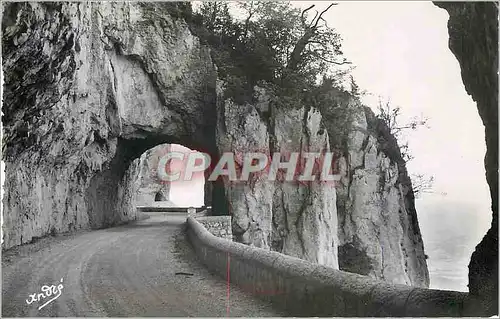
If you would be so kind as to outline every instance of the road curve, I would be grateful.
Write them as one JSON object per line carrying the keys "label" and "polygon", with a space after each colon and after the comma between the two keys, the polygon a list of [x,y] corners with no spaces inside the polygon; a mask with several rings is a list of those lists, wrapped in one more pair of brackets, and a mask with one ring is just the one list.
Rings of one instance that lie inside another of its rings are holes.
{"label": "road curve", "polygon": [[[197,261],[192,249],[186,241],[182,229],[185,217],[166,216],[162,213],[150,213],[151,218],[118,227],[42,239],[35,243],[8,250],[2,254],[2,317],[41,317],[48,316],[69,317],[96,316],[101,317],[144,316],[175,317],[193,316],[198,317],[283,316],[268,304],[232,286],[228,297],[228,289],[225,281],[211,274]],[[27,305],[31,294],[42,293],[42,286],[59,285],[63,279],[60,296],[39,310],[38,309],[57,294]]]}

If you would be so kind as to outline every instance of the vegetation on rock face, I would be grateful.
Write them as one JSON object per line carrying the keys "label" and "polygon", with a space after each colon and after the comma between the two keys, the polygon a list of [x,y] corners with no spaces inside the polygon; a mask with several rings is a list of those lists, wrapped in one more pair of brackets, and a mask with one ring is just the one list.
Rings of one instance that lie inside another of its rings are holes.
{"label": "vegetation on rock face", "polygon": [[[415,130],[422,126],[426,126],[429,119],[423,117],[419,119],[415,118],[406,123],[400,123],[401,108],[399,106],[393,107],[389,100],[384,103],[379,100],[378,109],[378,113],[377,117],[383,121],[387,126],[392,134],[398,139],[401,137],[401,133],[408,130]],[[408,142],[403,142],[405,143],[401,143],[400,147],[403,159],[407,162],[414,158],[409,152]]]}
{"label": "vegetation on rock face", "polygon": [[[226,84],[224,95],[239,104],[255,102],[255,85],[264,88],[270,99],[272,108],[314,107],[320,111],[325,122],[329,123],[329,132],[331,148],[339,150],[344,149],[348,133],[349,133],[356,113],[363,112],[359,100],[364,93],[350,75],[350,92],[341,84],[352,69],[338,66],[350,63],[342,56],[340,35],[328,25],[322,16],[336,4],[330,4],[322,11],[316,11],[314,4],[303,10],[293,6],[288,2],[247,1],[233,2],[202,2],[187,19],[193,32],[206,44],[211,48],[213,60],[218,67],[219,76]],[[413,130],[427,123],[427,119],[416,119],[403,125],[399,123],[400,108],[380,103],[377,118],[388,127],[387,135],[395,136],[384,143],[395,144],[385,149],[399,148],[391,151],[401,165],[412,159],[408,149],[408,143],[401,143],[400,133],[406,130]],[[431,187],[433,179],[420,175],[414,175],[415,194],[427,191]]]}
{"label": "vegetation on rock face", "polygon": [[[250,85],[256,85],[259,81],[263,81],[285,85],[310,85],[315,83],[318,75],[322,75],[331,70],[330,65],[348,63],[344,60],[338,61],[341,55],[340,46],[340,38],[333,28],[328,27],[322,16],[333,4],[320,13],[318,11],[312,19],[309,13],[315,6],[302,11],[294,7],[288,2],[249,1],[232,4],[225,2],[203,2],[194,18],[198,25],[197,34],[213,48],[215,61],[222,69],[222,76],[231,75],[245,77]],[[242,17],[239,19],[233,16],[237,14]]]}
{"label": "vegetation on rock face", "polygon": [[[384,103],[379,100],[377,118],[383,122],[387,127],[391,135],[395,137],[404,163],[408,162],[414,158],[409,151],[409,146],[408,142],[402,142],[401,137],[403,132],[415,130],[423,126],[427,127],[428,118],[423,117],[419,118],[412,118],[409,122],[403,123],[400,122],[401,108],[398,106],[394,107],[389,100]],[[421,194],[431,192],[432,187],[434,180],[433,176],[427,176],[423,174],[412,174],[411,177],[413,189],[415,197],[419,197]]]}
{"label": "vegetation on rock face", "polygon": [[340,37],[333,28],[328,25],[322,16],[336,4],[330,4],[321,11],[317,11],[314,4],[303,10],[293,6],[290,2],[245,1],[237,2],[219,2],[202,2],[187,19],[193,33],[197,35],[203,43],[211,47],[212,57],[217,66],[220,79],[226,83],[224,97],[230,99],[239,104],[251,103],[255,102],[255,86],[264,88],[269,98],[271,108],[288,108],[313,107],[321,111],[323,117],[328,117],[328,121],[335,124],[330,133],[332,146],[339,149],[347,134],[355,110],[352,103],[347,102],[354,96],[359,96],[359,87],[351,80],[352,93],[342,87],[342,82],[352,69],[341,65],[350,65],[342,55]]}
{"label": "vegetation on rock face", "polygon": [[289,2],[250,1],[233,3],[223,2],[203,2],[190,19],[191,29],[202,41],[212,48],[212,56],[219,69],[219,77],[228,83],[227,95],[239,103],[252,101],[254,87],[264,85],[282,100],[293,100],[298,104],[316,94],[319,82],[325,77],[331,79],[337,76],[334,66],[349,63],[342,57],[340,37],[333,28],[329,27],[323,18],[323,14],[335,4],[330,4],[323,12],[314,11],[314,5],[304,10],[293,7]]}

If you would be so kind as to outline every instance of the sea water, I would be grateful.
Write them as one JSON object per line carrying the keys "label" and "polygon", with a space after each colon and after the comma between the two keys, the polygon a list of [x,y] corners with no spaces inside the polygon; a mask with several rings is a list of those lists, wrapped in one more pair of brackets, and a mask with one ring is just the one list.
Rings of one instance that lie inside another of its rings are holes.
{"label": "sea water", "polygon": [[417,201],[418,220],[423,239],[425,252],[429,257],[427,261],[430,278],[430,288],[437,289],[468,292],[468,266],[471,255],[489,228],[491,221],[491,211],[488,203],[478,203],[452,201],[444,198],[440,200]]}

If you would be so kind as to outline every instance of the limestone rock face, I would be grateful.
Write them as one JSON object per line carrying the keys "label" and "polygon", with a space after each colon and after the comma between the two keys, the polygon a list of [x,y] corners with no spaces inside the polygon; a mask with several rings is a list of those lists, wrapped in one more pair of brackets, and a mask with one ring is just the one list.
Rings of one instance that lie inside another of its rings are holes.
{"label": "limestone rock face", "polygon": [[160,158],[169,152],[171,148],[170,144],[161,144],[150,149],[145,152],[138,158],[133,161],[127,171],[131,177],[132,184],[124,185],[124,187],[135,190],[131,193],[134,194],[133,199],[136,206],[141,205],[150,205],[157,201],[169,201],[170,183],[163,181],[158,178],[158,167],[160,160]]}
{"label": "limestone rock face", "polygon": [[422,240],[417,219],[411,182],[409,178],[396,141],[382,122],[376,119],[372,111],[367,108],[358,108],[348,137],[343,155],[338,159],[338,169],[342,177],[337,188],[337,204],[339,220],[339,263],[341,269],[396,283],[424,287],[429,286],[429,277]]}
{"label": "limestone rock face", "polygon": [[2,31],[3,67],[5,80],[3,109],[4,143],[3,159],[6,163],[4,207],[4,248],[29,242],[35,237],[83,228],[100,228],[135,219],[135,209],[123,209],[124,202],[121,198],[129,190],[121,190],[120,186],[131,161],[149,148],[162,143],[174,142],[194,148],[199,145],[215,146],[213,127],[214,101],[216,70],[207,51],[191,33],[183,20],[174,18],[169,13],[175,4],[147,3],[62,3],[9,3],[3,5]]}
{"label": "limestone rock face", "polygon": [[162,181],[158,178],[158,167],[160,160],[160,158],[170,151],[171,147],[170,144],[162,144],[148,150],[142,154],[140,158],[134,160],[130,166],[134,165],[138,167],[139,173],[136,178],[137,182],[137,188],[135,200],[137,205],[146,205],[151,204],[156,201],[169,201],[170,182]]}
{"label": "limestone rock face", "polygon": [[[273,183],[269,183],[264,175],[255,175],[250,182],[224,180],[224,187],[225,195],[229,204],[228,210],[233,217],[233,235],[240,241],[244,243],[267,249],[269,248],[269,237],[271,230]],[[220,154],[234,154],[234,161],[243,167],[243,156],[252,152],[262,152],[269,156],[269,136],[266,123],[261,118],[253,105],[239,105],[229,100],[221,100],[218,104],[218,113],[222,115],[218,117],[217,136],[217,143]]]}
{"label": "limestone rock face", "polygon": [[[161,157],[171,150],[171,144],[161,144],[146,151],[142,155],[131,162],[118,186],[118,197],[120,200],[118,203],[118,210],[139,214],[136,209],[137,206],[152,206],[157,204],[156,200],[161,200],[162,205],[168,202],[170,187],[170,183],[164,182],[157,178],[157,174],[158,163]],[[142,216],[136,216],[139,218]]]}
{"label": "limestone rock face", "polygon": [[[289,255],[338,268],[337,255],[337,221],[334,184],[324,184],[312,182],[302,184],[295,181],[269,180],[266,173],[250,175],[249,182],[232,182],[224,179],[225,193],[229,203],[229,211],[233,217],[233,235],[236,240],[261,248],[274,250]],[[229,99],[224,99],[221,92],[218,107],[219,120],[217,128],[217,134],[219,153],[234,152],[237,165],[242,168],[244,155],[254,152],[265,154],[270,162],[275,152],[285,155],[294,152],[302,154],[306,152],[320,152],[329,150],[328,132],[322,128],[321,115],[318,111],[304,107],[298,109],[278,110],[268,119],[259,111],[268,108],[259,103],[240,105]]]}
{"label": "limestone rock face", "polygon": [[[338,247],[336,198],[335,183],[314,181],[308,182],[283,182],[277,181],[273,196],[273,226],[272,247],[283,253],[338,268],[337,247]],[[299,162],[305,152],[316,153],[330,152],[328,133],[324,126],[320,112],[312,108],[303,107],[299,109],[285,110],[276,110],[273,119],[273,151],[285,155],[290,152],[300,151]]]}
{"label": "limestone rock face", "polygon": [[437,6],[446,10],[450,16],[448,23],[449,38],[449,47],[460,63],[462,77],[466,90],[477,104],[478,111],[485,127],[486,144],[487,148],[485,159],[486,178],[490,189],[493,216],[491,227],[473,254],[469,266],[469,292],[483,301],[483,308],[491,315],[498,314],[498,72],[498,2],[434,2]]}
{"label": "limestone rock face", "polygon": [[[4,227],[4,248],[26,243],[36,237],[83,228],[102,228],[133,220],[137,217],[134,196],[140,188],[141,154],[160,143],[181,144],[191,149],[219,156],[227,152],[234,154],[240,168],[243,155],[249,152],[282,153],[330,152],[335,125],[325,120],[325,115],[307,105],[284,109],[272,107],[264,89],[256,89],[255,102],[240,105],[224,97],[224,88],[216,89],[217,71],[211,60],[209,51],[190,32],[186,23],[176,15],[189,5],[184,3],[89,2],[85,3],[17,3],[4,4],[2,26],[3,69],[5,78],[3,111],[4,139],[3,159],[6,163],[5,192],[3,201]],[[351,134],[343,161],[347,188],[339,188],[339,202],[334,183],[269,181],[265,175],[252,174],[249,182],[241,183],[224,180],[210,189],[212,194],[212,212],[227,210],[233,217],[233,236],[239,241],[338,268],[338,250],[342,269],[352,251],[362,270],[349,269],[395,282],[425,285],[426,265],[420,262],[423,253],[411,195],[411,185],[397,159],[392,158],[377,129],[367,138],[365,132],[375,127],[361,117],[358,125],[364,129]]]}

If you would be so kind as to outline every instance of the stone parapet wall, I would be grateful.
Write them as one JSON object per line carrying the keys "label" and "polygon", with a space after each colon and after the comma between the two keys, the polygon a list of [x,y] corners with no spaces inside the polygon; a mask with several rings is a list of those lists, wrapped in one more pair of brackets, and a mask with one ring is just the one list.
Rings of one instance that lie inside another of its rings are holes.
{"label": "stone parapet wall", "polygon": [[208,230],[212,235],[232,241],[232,231],[231,216],[196,216],[196,220]]}
{"label": "stone parapet wall", "polygon": [[488,315],[468,293],[420,288],[403,285],[391,284],[365,276],[338,270],[279,253],[221,239],[213,235],[203,224],[212,219],[195,218],[189,217],[187,221],[188,236],[200,261],[209,269],[223,278],[271,302],[291,316],[325,316],[329,317],[344,316],[370,317],[374,316],[435,317],[482,316]]}

